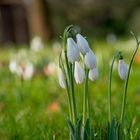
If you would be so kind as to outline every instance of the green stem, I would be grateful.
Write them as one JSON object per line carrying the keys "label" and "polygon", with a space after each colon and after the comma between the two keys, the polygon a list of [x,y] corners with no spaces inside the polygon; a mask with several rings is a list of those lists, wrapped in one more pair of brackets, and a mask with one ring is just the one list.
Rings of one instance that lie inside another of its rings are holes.
{"label": "green stem", "polygon": [[[67,91],[68,102],[69,110],[69,115],[71,122],[72,120],[72,106],[70,94],[69,81],[67,74],[68,73],[68,69],[65,69],[61,56],[60,55],[59,64],[65,76],[66,87]],[[67,71],[66,72],[66,70],[67,70]]]}
{"label": "green stem", "polygon": [[90,119],[90,96],[88,90],[88,78],[89,70],[87,70],[87,76],[86,83],[86,87],[87,101],[87,118]]}
{"label": "green stem", "polygon": [[[70,120],[73,121],[74,121],[73,118],[73,109],[74,111],[72,104],[73,104],[71,95],[70,94],[70,80],[71,70],[68,68],[70,68],[67,56],[67,44],[66,46],[67,42],[67,38],[69,33],[73,26],[74,25],[69,25],[69,26],[65,28],[63,35],[63,45],[65,57],[66,69],[66,71],[63,64],[63,68],[65,71],[66,78],[65,82],[66,80],[67,93],[68,97],[69,111]],[[71,133],[70,135],[70,140],[71,138]],[[68,73],[68,77],[67,75]]]}
{"label": "green stem", "polygon": [[90,117],[90,96],[88,90],[88,80],[89,68],[86,73],[86,83],[85,87],[86,85],[85,89],[85,93],[87,97],[86,96],[87,100],[86,98],[87,102],[87,120],[89,120],[90,124],[89,123],[89,127],[88,138],[90,140],[91,139],[90,134],[91,136],[91,126],[90,125],[91,124]]}
{"label": "green stem", "polygon": [[[65,56],[66,70],[65,72],[66,78],[65,82],[66,80],[67,93],[68,99],[69,109],[69,113],[70,119],[72,122],[72,103],[70,94],[69,79],[70,75],[69,66],[67,55],[67,51],[66,46],[67,37],[66,36],[68,35],[65,35],[69,32],[68,31],[71,27],[70,25],[69,27],[65,29],[63,37],[63,41],[64,53]],[[63,68],[64,70],[64,66],[63,64]],[[68,73],[68,77],[67,75]]]}
{"label": "green stem", "polygon": [[[66,66],[68,74],[69,74],[70,74],[69,69],[69,64],[67,56],[67,50],[64,51],[65,55]],[[71,75],[69,75],[69,76],[70,76]]]}
{"label": "green stem", "polygon": [[85,69],[86,77],[84,88],[84,92],[83,101],[83,125],[85,125],[86,121],[86,120],[87,115],[86,117],[87,110],[87,96],[88,92],[87,94],[88,90],[88,76],[89,70]]}
{"label": "green stem", "polygon": [[[63,72],[65,76],[66,87],[67,91],[68,102],[69,110],[69,115],[71,122],[72,120],[72,106],[70,92],[70,88],[69,84],[70,86],[69,81],[69,76],[66,75],[69,73],[69,69],[68,65],[69,67],[68,63],[67,54],[66,56],[67,52],[68,51],[64,51],[65,55],[65,58],[66,62],[65,60],[66,64],[66,68],[65,68],[62,58],[62,53],[60,54],[59,61],[59,65]],[[62,44],[65,45],[67,44]]]}
{"label": "green stem", "polygon": [[109,80],[108,94],[108,104],[109,118],[109,124],[111,124],[112,115],[111,114],[111,99],[112,93],[111,95],[112,85],[112,75],[114,63],[116,58],[118,54],[119,53],[115,54],[112,60],[111,66],[110,67]]}
{"label": "green stem", "polygon": [[66,45],[64,44],[66,44],[69,32],[72,30],[73,26],[74,25],[70,25],[66,27],[63,34],[63,38],[64,50],[66,50]]}
{"label": "green stem", "polygon": [[133,54],[129,65],[127,78],[125,82],[124,91],[123,98],[122,107],[121,114],[121,118],[120,120],[121,122],[122,127],[124,123],[125,110],[126,102],[126,98],[128,86],[129,78],[132,65],[134,58],[138,50],[140,42],[138,42],[137,38],[135,38],[137,43],[136,48],[137,49],[135,49]]}
{"label": "green stem", "polygon": [[70,64],[70,79],[71,85],[72,99],[72,106],[73,110],[72,108],[73,112],[73,119],[74,125],[76,125],[77,117],[76,103],[75,98],[74,84],[74,79],[73,75],[74,77],[73,71],[74,73],[74,64]]}
{"label": "green stem", "polygon": [[72,106],[70,94],[69,86],[67,80],[65,80],[66,82],[67,91],[68,101],[69,111],[69,115],[71,122],[72,120]]}

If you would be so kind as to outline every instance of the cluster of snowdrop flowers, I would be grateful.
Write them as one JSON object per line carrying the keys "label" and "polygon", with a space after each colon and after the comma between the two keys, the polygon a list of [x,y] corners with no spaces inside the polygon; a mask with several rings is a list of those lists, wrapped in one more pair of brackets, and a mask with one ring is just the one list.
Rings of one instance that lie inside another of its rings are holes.
{"label": "cluster of snowdrop flowers", "polygon": [[[94,139],[94,135],[91,132],[92,128],[91,127],[91,118],[90,114],[91,110],[90,109],[91,105],[90,100],[90,93],[88,89],[88,79],[94,81],[98,79],[98,71],[97,66],[96,57],[94,53],[90,48],[87,40],[80,34],[76,32],[75,31],[72,25],[71,25],[67,27],[64,31],[62,39],[63,39],[63,49],[60,55],[59,60],[59,64],[58,73],[59,83],[61,87],[67,90],[68,103],[69,111],[68,125],[70,132],[70,139],[73,140],[77,139],[81,140],[90,139]],[[111,139],[118,134],[115,138],[118,139],[118,135],[122,140],[124,136],[124,126],[126,102],[128,83],[131,69],[134,58],[138,50],[140,42],[137,37],[133,34],[134,37],[136,41],[136,47],[131,58],[129,65],[126,64],[120,51],[115,53],[110,66],[109,78],[108,95],[108,114],[109,116],[107,124],[108,128],[107,131],[107,135],[109,139]],[[118,65],[116,65],[118,68],[118,74],[121,79],[124,80],[124,89],[122,101],[122,106],[120,116],[120,121],[116,123],[115,121],[114,123],[114,119],[112,116],[112,106],[111,108],[112,100],[112,85],[113,69],[114,63],[115,65],[118,60]],[[78,117],[79,113],[77,113],[77,104],[75,96],[75,88],[74,84],[80,84],[84,82],[82,81],[86,81],[84,83],[83,98],[83,102],[82,117]],[[115,125],[113,124],[117,124],[117,126]]]}
{"label": "cluster of snowdrop flowers", "polygon": [[77,43],[77,44],[81,53],[83,54],[84,58],[84,62],[86,66],[89,70],[89,79],[93,81],[96,81],[94,80],[98,79],[98,71],[96,61],[96,57],[94,53],[89,47],[89,45],[87,41],[82,35],[78,34],[76,35]]}
{"label": "cluster of snowdrop flowers", "polygon": [[[84,59],[84,64],[87,69],[89,69],[89,73],[88,76],[90,80],[94,81],[98,79],[98,71],[97,66],[96,57],[94,53],[90,48],[88,42],[81,34],[77,34],[76,37],[76,43],[73,38],[69,37],[67,40],[67,56],[68,60],[71,64],[75,64],[74,73],[74,77],[77,84],[82,84],[85,78],[85,72],[80,62],[81,56],[82,55]],[[59,76],[59,82],[61,87],[63,88],[67,87],[65,85],[64,75],[60,67],[58,72]]]}
{"label": "cluster of snowdrop flowers", "polygon": [[[72,125],[76,131],[81,132],[80,136],[79,134],[74,134],[77,132],[70,132],[71,136],[73,135],[74,139],[80,139],[85,137],[89,140],[91,136],[90,131],[86,132],[88,131],[86,130],[90,130],[90,124],[86,124],[89,122],[90,118],[90,94],[88,91],[88,80],[89,78],[92,82],[98,79],[98,71],[97,66],[96,57],[94,53],[89,46],[89,44],[85,37],[83,37],[79,32],[78,34],[74,27],[70,25],[70,26],[66,27],[64,31],[62,39],[63,39],[63,48],[59,58],[58,78],[60,86],[65,89],[67,90],[68,101],[69,113],[69,117],[68,124],[69,122],[71,127]],[[78,116],[79,114],[77,111],[77,104],[75,96],[75,84],[82,84],[84,81],[83,100],[83,105],[82,118]],[[78,128],[75,126],[79,125],[79,127]]]}
{"label": "cluster of snowdrop flowers", "polygon": [[9,65],[9,69],[12,74],[16,74],[18,76],[22,79],[24,80],[28,80],[31,79],[34,73],[34,67],[33,65],[29,60],[25,59],[22,60],[22,59],[18,57],[18,55],[16,56],[10,60]]}

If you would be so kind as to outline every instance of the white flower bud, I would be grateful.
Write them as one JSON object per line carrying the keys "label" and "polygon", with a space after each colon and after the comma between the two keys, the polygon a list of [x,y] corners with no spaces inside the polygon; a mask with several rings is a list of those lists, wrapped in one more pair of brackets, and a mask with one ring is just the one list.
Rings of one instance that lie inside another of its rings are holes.
{"label": "white flower bud", "polygon": [[98,69],[96,67],[92,69],[89,71],[89,79],[93,81],[97,80],[98,78]]}
{"label": "white flower bud", "polygon": [[66,88],[66,85],[64,76],[63,72],[61,68],[58,68],[58,77],[59,83],[62,88]]}
{"label": "white flower bud", "polygon": [[75,42],[72,38],[68,38],[67,41],[67,53],[68,61],[72,63],[72,65],[75,61],[79,61],[80,59],[80,55],[77,44]]}
{"label": "white flower bud", "polygon": [[86,53],[85,58],[84,57],[85,65],[88,67],[86,68],[92,69],[96,67],[96,57],[94,53],[90,50],[90,51]]}
{"label": "white flower bud", "polygon": [[119,60],[118,69],[118,73],[120,77],[122,80],[126,80],[128,73],[128,67],[126,63],[125,63],[123,59],[121,59]]}
{"label": "white flower bud", "polygon": [[74,76],[75,80],[77,84],[80,84],[84,81],[85,75],[84,71],[79,62],[75,62]]}
{"label": "white flower bud", "polygon": [[81,34],[77,34],[76,36],[77,42],[77,44],[81,53],[84,55],[88,52],[90,51],[89,45],[87,41]]}

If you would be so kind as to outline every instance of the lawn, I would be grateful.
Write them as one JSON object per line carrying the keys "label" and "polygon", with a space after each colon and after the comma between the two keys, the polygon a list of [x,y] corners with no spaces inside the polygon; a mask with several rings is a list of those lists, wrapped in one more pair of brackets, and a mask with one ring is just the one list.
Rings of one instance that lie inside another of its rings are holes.
{"label": "lawn", "polygon": [[[58,66],[58,58],[60,50],[56,47],[50,45],[43,50],[38,53],[30,55],[32,60],[37,59],[36,66],[36,71],[32,79],[28,81],[24,81],[15,75],[11,74],[8,68],[9,59],[11,58],[11,54],[15,53],[18,49],[5,48],[1,49],[0,54],[0,140],[64,140],[68,140],[68,131],[66,119],[67,119],[68,115],[67,98],[66,91],[60,88],[58,83],[57,76],[56,72],[47,76],[43,73],[42,66],[45,63],[53,62]],[[121,41],[112,42],[108,43],[102,40],[98,40],[90,41],[92,45],[93,50],[97,57],[97,61],[99,69],[99,79],[95,82],[90,81],[89,86],[89,91],[91,98],[91,111],[92,125],[95,129],[97,137],[95,138],[98,140],[103,140],[102,132],[106,130],[108,118],[108,105],[107,101],[108,97],[108,86],[109,68],[109,64],[116,50],[123,50],[124,58],[128,63],[132,53],[133,49],[135,46],[135,41],[128,39],[119,40]],[[126,113],[126,124],[132,122],[131,134],[133,139],[139,135],[140,131],[140,87],[139,83],[140,79],[140,53],[136,57],[134,63],[131,73],[128,91]],[[113,116],[115,116],[119,119],[120,115],[123,89],[124,83],[118,76],[117,69],[118,68],[114,67],[113,77],[112,98],[112,102]],[[78,104],[78,112],[80,112],[79,117],[81,115],[82,111],[82,99],[83,89],[81,85],[76,85],[76,101]],[[25,51],[29,54],[29,50],[26,47]]]}

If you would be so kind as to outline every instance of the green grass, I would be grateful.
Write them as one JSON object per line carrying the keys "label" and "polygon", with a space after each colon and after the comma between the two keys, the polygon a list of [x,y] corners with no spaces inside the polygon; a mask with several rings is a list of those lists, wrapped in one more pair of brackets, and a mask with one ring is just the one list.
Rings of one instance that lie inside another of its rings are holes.
{"label": "green grass", "polygon": [[[15,53],[15,49],[3,49],[0,53],[0,62],[5,64],[0,67],[0,140],[56,140],[68,140],[68,130],[66,120],[68,115],[67,98],[65,91],[59,87],[56,74],[52,77],[47,77],[41,74],[39,75],[35,75],[31,81],[26,81],[22,82],[19,78],[9,72],[8,67],[8,61],[10,57],[11,51]],[[110,45],[102,41],[95,41],[93,49],[97,57],[98,64],[99,68],[99,79],[95,82],[90,82],[89,92],[91,97],[91,108],[92,124],[97,132],[97,139],[101,140],[104,138],[100,132],[105,131],[108,117],[107,99],[108,85],[109,67],[109,63],[112,57],[115,50],[121,50],[125,51],[123,55],[127,58],[126,60],[128,63],[131,56],[134,43],[126,40],[118,42],[114,45]],[[140,72],[139,65],[134,62],[133,68],[131,73],[127,99],[126,120],[126,124],[132,120],[132,136],[134,136],[137,130],[139,135],[140,131],[140,88],[139,84],[140,78]],[[123,89],[123,81],[120,80],[117,73],[117,69],[114,69],[113,76],[113,85],[112,106],[113,116],[119,119],[120,115]],[[76,86],[76,99],[78,106],[79,116],[82,112],[82,99],[83,89],[81,85]],[[58,54],[50,49],[46,49],[44,52],[40,53],[41,57],[45,58],[45,57],[49,60],[57,62]],[[58,103],[60,110],[56,112],[52,112],[49,108],[49,105],[54,102]]]}

